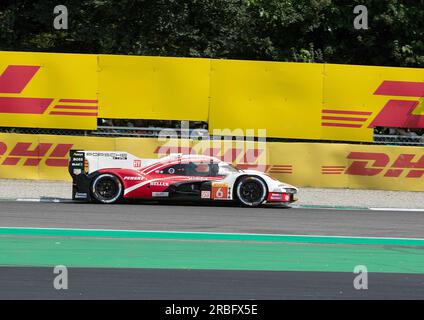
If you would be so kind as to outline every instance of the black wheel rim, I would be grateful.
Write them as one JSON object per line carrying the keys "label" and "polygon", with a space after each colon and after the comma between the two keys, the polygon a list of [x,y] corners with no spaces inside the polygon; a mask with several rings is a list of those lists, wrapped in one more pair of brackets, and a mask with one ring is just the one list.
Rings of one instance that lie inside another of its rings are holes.
{"label": "black wheel rim", "polygon": [[256,181],[250,181],[243,183],[240,187],[240,194],[244,201],[251,203],[254,203],[260,201],[263,195],[263,193],[262,186]]}
{"label": "black wheel rim", "polygon": [[117,185],[115,181],[109,178],[104,178],[97,182],[96,188],[96,192],[102,199],[107,200],[113,199],[116,195],[117,191]]}

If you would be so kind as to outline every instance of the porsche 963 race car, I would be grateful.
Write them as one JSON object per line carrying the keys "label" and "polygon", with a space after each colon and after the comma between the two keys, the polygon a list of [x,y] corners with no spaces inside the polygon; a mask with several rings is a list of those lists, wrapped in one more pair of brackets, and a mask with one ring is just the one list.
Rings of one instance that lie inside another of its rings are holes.
{"label": "porsche 963 race car", "polygon": [[279,181],[259,171],[251,170],[240,170],[229,164],[214,157],[195,155],[172,154],[159,159],[140,159],[127,152],[87,151],[70,151],[69,170],[73,180],[73,200],[102,203],[107,204],[116,203],[124,199],[177,200],[200,202],[207,201],[236,201],[243,206],[254,207],[269,203],[288,205],[296,200],[297,188]]}

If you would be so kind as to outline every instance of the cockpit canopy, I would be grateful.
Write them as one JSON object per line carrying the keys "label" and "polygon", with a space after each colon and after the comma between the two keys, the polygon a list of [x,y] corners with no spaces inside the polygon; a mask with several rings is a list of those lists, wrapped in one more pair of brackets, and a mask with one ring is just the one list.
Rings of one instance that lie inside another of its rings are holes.
{"label": "cockpit canopy", "polygon": [[181,163],[175,164],[163,169],[158,173],[190,176],[207,176],[211,177],[218,176],[226,176],[230,174],[239,172],[239,170],[229,164],[222,162],[217,163],[215,162],[193,161],[194,162]]}

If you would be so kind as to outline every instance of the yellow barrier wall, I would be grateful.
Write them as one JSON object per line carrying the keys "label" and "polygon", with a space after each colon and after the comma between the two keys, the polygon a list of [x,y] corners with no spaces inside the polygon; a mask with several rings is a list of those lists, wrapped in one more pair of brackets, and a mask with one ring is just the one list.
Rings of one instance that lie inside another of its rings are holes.
{"label": "yellow barrier wall", "polygon": [[[267,136],[272,137],[348,141],[373,141],[373,122],[390,100],[404,100],[417,102],[417,106],[412,113],[423,117],[417,127],[424,127],[424,69],[397,68],[319,64],[240,61],[211,61],[211,100],[209,120],[211,133],[214,129],[227,128],[232,130],[239,128],[244,130],[262,128],[267,129]],[[383,119],[378,126],[398,127]],[[408,123],[405,116],[404,127],[417,126],[417,122]]]}
{"label": "yellow barrier wall", "polygon": [[244,167],[249,164],[281,180],[298,186],[344,188],[381,189],[386,190],[424,191],[424,149],[417,147],[373,146],[367,145],[292,143],[263,143],[224,141],[216,141],[211,144],[207,141],[196,142],[187,140],[159,141],[153,138],[112,138],[9,134],[0,134],[0,178],[59,180],[70,180],[67,170],[68,153],[70,149],[117,151],[126,151],[143,158],[158,158],[170,152],[177,152],[212,155],[222,157]]}
{"label": "yellow barrier wall", "polygon": [[[323,139],[343,141],[373,141],[373,120],[382,115],[383,109],[390,100],[402,100],[415,101],[419,104],[413,113],[417,115],[423,115],[422,123],[420,127],[424,127],[424,83],[424,69],[359,66],[325,64],[324,68],[323,83],[323,102],[321,106],[321,117],[316,119],[315,126],[321,126]],[[386,127],[398,127],[384,120],[379,126]],[[408,124],[405,120],[402,127],[412,128],[413,123]],[[335,120],[327,120],[322,117],[339,118]]]}
{"label": "yellow barrier wall", "polygon": [[397,68],[320,64],[153,57],[0,52],[0,126],[81,129],[96,129],[96,118],[184,120],[209,121],[210,132],[222,129],[267,129],[267,137],[348,141],[372,141],[374,126],[424,128],[424,69]]}
{"label": "yellow barrier wall", "polygon": [[0,126],[14,127],[48,128],[71,129],[81,129],[94,130],[97,126],[97,60],[95,55],[65,54],[6,52],[0,52]]}
{"label": "yellow barrier wall", "polygon": [[267,137],[347,141],[372,141],[373,128],[377,126],[387,127],[424,128],[424,69],[397,68],[319,64],[153,57],[0,52],[0,126],[84,129],[96,129],[96,118],[184,120],[209,121],[210,132],[223,129],[267,129]]}
{"label": "yellow barrier wall", "polygon": [[321,126],[316,124],[316,119],[320,118],[320,106],[323,100],[322,76],[323,66],[319,64],[309,64],[262,62],[222,60],[213,60],[212,65],[211,80],[211,101],[209,121],[209,126],[211,133],[215,129],[228,128],[233,130],[239,128],[243,130],[261,128],[267,129],[267,137],[277,137],[314,139],[321,136]]}
{"label": "yellow barrier wall", "polygon": [[293,165],[293,174],[289,175],[276,173],[275,177],[299,186],[331,188],[348,188],[417,191],[424,191],[424,148],[416,147],[382,146],[366,145],[334,144],[282,143],[267,143],[270,164],[279,163]]}
{"label": "yellow barrier wall", "polygon": [[100,118],[143,119],[184,120],[208,121],[209,71],[210,59],[176,58],[152,57],[136,57],[99,55],[99,82]]}

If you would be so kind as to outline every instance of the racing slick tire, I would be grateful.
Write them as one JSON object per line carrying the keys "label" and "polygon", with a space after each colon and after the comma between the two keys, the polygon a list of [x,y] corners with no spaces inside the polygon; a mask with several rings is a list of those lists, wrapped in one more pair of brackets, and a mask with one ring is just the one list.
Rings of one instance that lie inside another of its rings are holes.
{"label": "racing slick tire", "polygon": [[122,183],[118,177],[112,174],[101,174],[96,177],[93,181],[91,185],[91,191],[92,195],[96,202],[106,204],[110,204],[119,202],[122,198],[123,192],[123,187]]}
{"label": "racing slick tire", "polygon": [[266,200],[268,193],[267,187],[265,183],[261,178],[254,176],[243,176],[237,183],[235,189],[235,196],[241,205],[248,207],[258,207]]}

